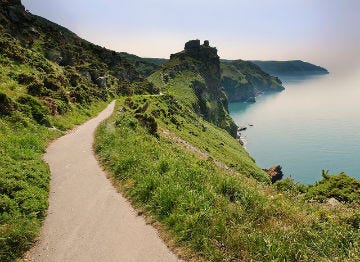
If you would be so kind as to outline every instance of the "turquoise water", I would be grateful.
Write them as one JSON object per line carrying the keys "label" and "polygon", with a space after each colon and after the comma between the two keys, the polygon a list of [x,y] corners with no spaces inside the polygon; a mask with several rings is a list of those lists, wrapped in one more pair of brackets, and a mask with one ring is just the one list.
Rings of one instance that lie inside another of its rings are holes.
{"label": "turquoise water", "polygon": [[259,96],[256,103],[233,103],[229,105],[230,114],[238,125],[248,127],[246,131],[240,132],[247,150],[256,161],[259,166],[264,168],[279,164],[283,167],[284,176],[291,176],[295,181],[303,183],[312,183],[317,180],[321,179],[321,169],[328,170],[332,173],[344,172],[352,176],[360,179],[360,70],[355,70],[344,74],[335,73],[304,79],[305,78],[282,79],[286,90],[279,93],[273,93]]}

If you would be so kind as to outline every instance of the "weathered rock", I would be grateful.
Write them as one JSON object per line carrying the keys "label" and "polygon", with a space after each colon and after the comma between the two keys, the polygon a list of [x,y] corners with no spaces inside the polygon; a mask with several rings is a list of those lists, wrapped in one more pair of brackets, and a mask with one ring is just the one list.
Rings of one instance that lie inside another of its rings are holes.
{"label": "weathered rock", "polygon": [[191,40],[186,43],[185,44],[185,51],[194,50],[199,50],[200,48],[200,40]]}
{"label": "weathered rock", "polygon": [[271,167],[268,169],[263,169],[264,171],[270,175],[272,183],[276,183],[274,182],[281,180],[283,176],[282,167],[279,165]]}
{"label": "weathered rock", "polygon": [[221,79],[220,60],[215,47],[206,46],[210,43],[206,40],[202,46],[199,40],[189,40],[185,45],[184,51],[171,55],[170,61],[175,61],[166,68],[165,72],[169,74],[172,79],[172,72],[176,72],[175,77],[182,71],[187,71],[196,72],[201,76],[202,80],[193,80],[189,83],[197,98],[197,102],[194,106],[195,111],[206,120],[213,123],[218,126],[223,128],[229,132],[234,137],[236,137],[237,127],[228,114],[228,100],[224,91],[220,83]]}
{"label": "weathered rock", "polygon": [[106,89],[107,85],[107,77],[105,76],[100,76],[102,77],[98,77],[95,81],[98,86],[103,89]]}
{"label": "weathered rock", "polygon": [[92,78],[90,73],[88,72],[90,71],[79,71],[79,72],[88,82],[92,82]]}
{"label": "weathered rock", "polygon": [[337,206],[341,204],[342,203],[337,200],[338,199],[333,198],[329,198],[331,199],[328,199],[326,203],[331,206]]}

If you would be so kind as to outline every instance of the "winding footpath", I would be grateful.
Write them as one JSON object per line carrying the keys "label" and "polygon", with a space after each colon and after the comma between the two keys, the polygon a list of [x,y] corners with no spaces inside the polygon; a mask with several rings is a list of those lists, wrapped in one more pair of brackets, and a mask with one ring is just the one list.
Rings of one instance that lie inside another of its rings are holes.
{"label": "winding footpath", "polygon": [[127,200],[116,191],[95,158],[92,147],[95,130],[99,123],[111,115],[114,109],[114,101],[108,107],[97,116],[69,133],[50,144],[44,157],[45,161],[49,164],[51,171],[50,193],[48,214],[44,223],[39,240],[27,255],[25,261],[42,262],[75,262],[90,261],[113,262],[141,261],[168,262],[179,260],[164,244],[153,227],[147,225],[144,219],[136,213]]}

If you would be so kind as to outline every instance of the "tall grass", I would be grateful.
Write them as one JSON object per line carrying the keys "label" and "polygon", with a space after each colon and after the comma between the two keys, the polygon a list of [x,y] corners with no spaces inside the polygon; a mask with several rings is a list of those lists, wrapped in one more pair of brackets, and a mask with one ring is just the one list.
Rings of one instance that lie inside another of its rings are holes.
{"label": "tall grass", "polygon": [[[352,209],[344,206],[331,208],[325,205],[305,202],[302,198],[279,194],[269,185],[257,182],[252,178],[245,175],[233,175],[216,166],[211,158],[203,160],[172,140],[150,134],[146,126],[136,118],[135,110],[121,103],[118,107],[126,107],[126,112],[117,113],[99,127],[96,136],[95,150],[101,161],[120,186],[122,191],[136,207],[155,219],[179,247],[183,248],[185,254],[194,259],[210,261],[356,261],[360,259],[360,232],[353,212],[360,212],[357,208]],[[163,109],[169,106],[165,100],[153,102]],[[255,171],[256,166],[247,155],[241,155],[245,162],[253,163]],[[218,141],[207,141],[209,149],[217,145]],[[208,136],[215,136],[216,129],[207,129]],[[225,147],[232,147],[226,143],[236,143],[235,139],[223,141]],[[237,167],[241,174],[241,168],[246,171],[245,167]],[[182,123],[191,126],[193,122]],[[151,102],[148,110],[154,106]],[[162,122],[157,117],[156,122]]]}
{"label": "tall grass", "polygon": [[53,139],[63,134],[59,129],[65,130],[88,119],[93,116],[106,106],[106,102],[101,102],[85,108],[74,107],[72,111],[63,116],[51,117],[51,121],[57,129],[50,129],[44,126],[39,125],[33,120],[24,115],[19,112],[15,112],[9,116],[1,116],[0,119],[0,261],[12,261],[19,257],[31,245],[34,238],[38,235],[42,220],[43,220],[48,206],[48,201],[50,174],[48,166],[42,159],[42,156],[48,143]]}

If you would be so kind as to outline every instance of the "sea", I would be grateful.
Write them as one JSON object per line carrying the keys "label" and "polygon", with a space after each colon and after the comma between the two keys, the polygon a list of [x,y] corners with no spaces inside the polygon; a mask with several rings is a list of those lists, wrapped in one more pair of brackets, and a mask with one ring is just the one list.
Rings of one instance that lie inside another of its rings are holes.
{"label": "sea", "polygon": [[360,68],[349,71],[333,71],[326,75],[281,77],[285,90],[281,92],[269,93],[258,96],[255,103],[236,102],[229,105],[229,111],[236,124],[248,128],[241,132],[241,138],[244,142],[244,146],[260,167],[267,168],[276,165],[281,165],[285,177],[292,177],[296,183],[311,184],[321,179],[322,170],[329,170],[330,175],[342,172],[353,177],[360,179]]}

